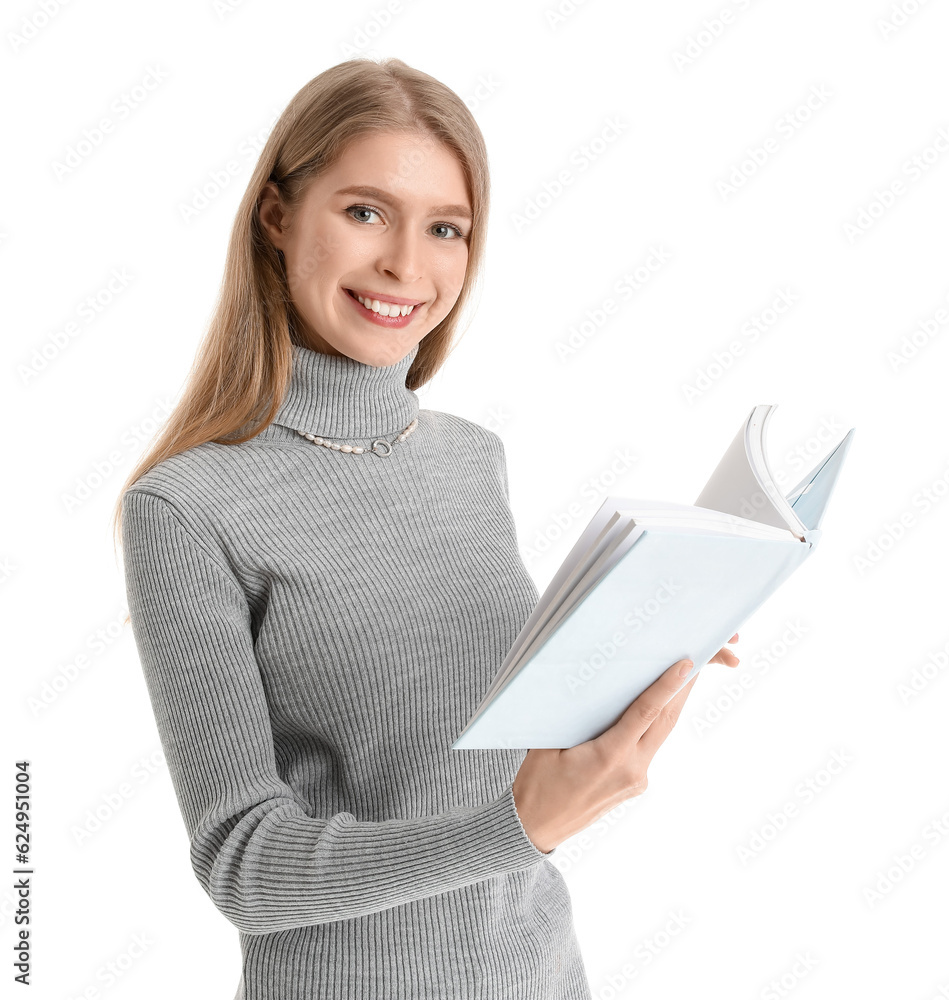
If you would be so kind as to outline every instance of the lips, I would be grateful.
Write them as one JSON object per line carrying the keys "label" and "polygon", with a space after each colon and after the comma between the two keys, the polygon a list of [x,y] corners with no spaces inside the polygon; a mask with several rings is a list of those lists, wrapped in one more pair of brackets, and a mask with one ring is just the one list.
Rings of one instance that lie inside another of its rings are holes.
{"label": "lips", "polygon": [[346,288],[345,291],[349,294],[354,297],[358,295],[367,300],[377,300],[391,304],[417,306],[423,304],[424,300],[413,300],[406,298],[368,290]]}
{"label": "lips", "polygon": [[379,300],[379,312],[371,308],[373,302],[367,299],[368,305],[361,302],[351,290],[343,289],[359,316],[367,322],[383,328],[396,329],[401,329],[406,327],[415,320],[418,310],[417,306],[390,304],[384,300]]}

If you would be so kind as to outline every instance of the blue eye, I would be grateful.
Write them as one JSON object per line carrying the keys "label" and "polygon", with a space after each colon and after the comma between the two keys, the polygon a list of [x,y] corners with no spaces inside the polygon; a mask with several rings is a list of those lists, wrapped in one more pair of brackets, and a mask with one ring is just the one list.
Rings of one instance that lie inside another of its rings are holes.
{"label": "blue eye", "polygon": [[[346,208],[345,212],[351,216],[355,221],[371,224],[368,219],[363,218],[359,218],[353,213],[360,212],[368,213],[371,215],[381,216],[381,212],[373,207],[365,205],[353,205]],[[467,240],[467,236],[454,224],[446,223],[436,223],[430,228],[435,229],[437,228],[451,230],[454,234],[453,239]],[[438,237],[443,241],[451,241],[452,238],[446,237]]]}
{"label": "blue eye", "polygon": [[[360,205],[355,205],[347,208],[345,212],[350,213],[357,211],[362,211],[378,215],[378,211],[368,206]],[[366,221],[368,220],[356,219],[356,221]]]}
{"label": "blue eye", "polygon": [[452,224],[444,223],[439,223],[432,227],[446,228],[454,231],[456,239],[466,239],[465,235],[460,230],[458,227]]}

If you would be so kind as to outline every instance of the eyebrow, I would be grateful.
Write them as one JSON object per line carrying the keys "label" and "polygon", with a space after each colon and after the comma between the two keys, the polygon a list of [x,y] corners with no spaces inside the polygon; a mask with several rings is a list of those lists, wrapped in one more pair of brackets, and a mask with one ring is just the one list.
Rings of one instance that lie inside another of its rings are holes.
{"label": "eyebrow", "polygon": [[[372,186],[354,185],[337,190],[336,195],[353,194],[369,197],[388,202],[398,208],[403,207],[403,202],[395,196]],[[447,205],[435,206],[430,209],[430,215],[449,215],[456,216],[471,220],[473,215],[467,205],[453,204]]]}

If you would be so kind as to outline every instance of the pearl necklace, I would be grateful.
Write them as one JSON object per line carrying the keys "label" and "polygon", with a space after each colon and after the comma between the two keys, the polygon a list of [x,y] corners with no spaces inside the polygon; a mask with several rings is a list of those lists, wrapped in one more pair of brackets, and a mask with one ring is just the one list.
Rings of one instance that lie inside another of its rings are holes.
{"label": "pearl necklace", "polygon": [[298,434],[315,444],[343,452],[359,454],[369,452],[385,457],[391,453],[392,444],[403,442],[417,426],[418,422],[417,417],[391,442],[378,438],[372,441],[370,448],[345,444],[341,444],[327,440],[319,436],[297,429]]}

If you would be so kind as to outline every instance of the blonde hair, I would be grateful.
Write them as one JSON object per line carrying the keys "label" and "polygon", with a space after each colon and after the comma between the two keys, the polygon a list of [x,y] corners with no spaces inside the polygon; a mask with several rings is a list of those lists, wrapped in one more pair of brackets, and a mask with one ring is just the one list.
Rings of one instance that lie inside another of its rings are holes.
{"label": "blonde hair", "polygon": [[399,131],[429,136],[456,155],[466,176],[473,217],[469,232],[467,270],[457,301],[446,317],[421,341],[405,382],[413,390],[430,380],[448,357],[465,306],[481,271],[489,203],[488,161],[483,136],[465,102],[445,84],[393,57],[378,61],[364,57],[337,64],[312,79],[293,97],[273,127],[242,198],[229,239],[223,280],[205,338],[196,356],[181,397],[156,438],[122,486],[113,516],[113,540],[121,528],[122,495],[144,474],[164,460],[206,442],[237,444],[255,437],[275,418],[292,374],[293,343],[298,343],[299,320],[291,300],[283,255],[267,238],[259,218],[258,201],[268,180],[276,183],[282,203],[291,213],[301,202],[309,181],[336,162],[351,141],[372,133]]}

